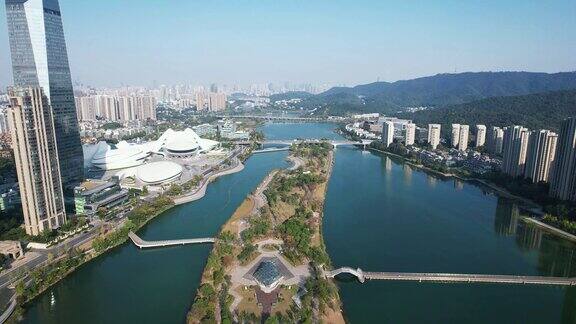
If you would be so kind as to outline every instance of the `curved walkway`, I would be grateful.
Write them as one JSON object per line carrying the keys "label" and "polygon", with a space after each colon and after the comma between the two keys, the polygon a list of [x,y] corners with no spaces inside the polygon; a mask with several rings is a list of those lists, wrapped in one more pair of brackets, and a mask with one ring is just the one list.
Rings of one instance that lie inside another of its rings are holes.
{"label": "curved walkway", "polygon": [[10,303],[8,307],[3,313],[0,317],[0,324],[5,322],[8,319],[15,309],[17,304],[17,301],[15,296],[14,296],[10,299]]}
{"label": "curved walkway", "polygon": [[222,176],[231,174],[239,172],[244,169],[244,165],[240,161],[236,160],[236,165],[230,168],[217,173],[211,175],[207,178],[204,179],[200,187],[195,191],[191,193],[184,196],[178,197],[173,199],[175,205],[179,205],[198,200],[204,197],[205,195],[208,184],[217,178]]}
{"label": "curved walkway", "polygon": [[163,247],[179,245],[195,244],[214,243],[216,239],[212,238],[207,238],[185,239],[171,240],[151,241],[147,241],[143,240],[131,231],[128,235],[132,241],[137,247],[142,248],[148,248]]}

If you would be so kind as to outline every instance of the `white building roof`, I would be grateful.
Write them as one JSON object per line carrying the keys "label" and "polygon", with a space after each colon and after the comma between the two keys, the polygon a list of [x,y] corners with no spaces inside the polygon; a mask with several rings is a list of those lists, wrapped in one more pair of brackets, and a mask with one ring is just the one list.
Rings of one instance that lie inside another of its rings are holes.
{"label": "white building roof", "polygon": [[160,184],[170,182],[178,178],[182,174],[183,168],[178,164],[173,162],[167,161],[161,161],[142,165],[136,169],[136,175],[138,179],[147,184]]}

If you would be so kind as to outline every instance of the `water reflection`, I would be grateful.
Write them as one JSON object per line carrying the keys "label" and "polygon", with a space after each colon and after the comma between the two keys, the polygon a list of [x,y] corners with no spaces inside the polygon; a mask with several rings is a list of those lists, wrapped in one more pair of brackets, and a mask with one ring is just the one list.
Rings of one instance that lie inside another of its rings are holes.
{"label": "water reflection", "polygon": [[389,175],[391,173],[392,169],[392,161],[390,157],[386,156],[383,157],[383,162],[385,166],[386,174]]}
{"label": "water reflection", "polygon": [[410,186],[412,181],[412,177],[413,171],[411,167],[407,164],[403,164],[403,177],[405,185]]}
{"label": "water reflection", "polygon": [[431,188],[435,188],[437,184],[437,180],[438,180],[435,176],[428,174],[427,175],[427,182],[429,187]]}
{"label": "water reflection", "polygon": [[464,182],[456,178],[454,178],[454,188],[459,191],[463,189],[464,187]]}
{"label": "water reflection", "polygon": [[514,202],[508,199],[500,197],[498,198],[494,222],[495,231],[498,235],[505,236],[513,236],[517,245],[523,250],[536,252],[538,257],[538,272],[544,276],[571,277],[576,277],[576,244],[561,238],[534,225],[522,221],[520,210]]}
{"label": "water reflection", "polygon": [[499,235],[504,236],[508,236],[515,235],[517,230],[519,215],[519,211],[518,206],[511,201],[507,199],[502,198],[498,198],[497,202],[496,211],[494,222],[495,232]]}
{"label": "water reflection", "polygon": [[561,318],[563,323],[576,323],[576,288],[567,288],[565,294],[564,299],[564,303],[562,309],[562,314]]}

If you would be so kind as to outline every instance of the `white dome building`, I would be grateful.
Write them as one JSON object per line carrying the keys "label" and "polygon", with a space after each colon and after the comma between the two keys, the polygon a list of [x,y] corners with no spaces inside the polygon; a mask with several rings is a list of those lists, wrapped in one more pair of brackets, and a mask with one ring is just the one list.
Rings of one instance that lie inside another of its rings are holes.
{"label": "white dome building", "polygon": [[170,183],[180,178],[182,174],[183,170],[182,166],[176,163],[168,161],[162,161],[145,164],[140,166],[136,169],[136,177],[141,181],[147,185],[157,185]]}
{"label": "white dome building", "polygon": [[200,138],[192,129],[188,128],[183,131],[176,131],[169,129],[156,141],[160,150],[162,150],[167,156],[184,158],[193,156],[198,153],[207,152],[216,147],[219,143],[215,141]]}
{"label": "white dome building", "polygon": [[109,145],[108,148],[104,150],[99,150],[92,158],[92,166],[105,170],[111,170],[127,168],[138,166],[144,163],[145,160],[151,153],[143,151],[141,147],[137,145],[120,145],[120,147],[112,150]]}
{"label": "white dome building", "polygon": [[151,154],[160,154],[169,157],[186,158],[191,157],[197,154],[210,151],[218,146],[220,142],[200,138],[192,129],[188,128],[183,131],[176,131],[169,129],[156,141],[139,144],[130,144],[124,141],[118,143],[114,149],[104,142],[100,142],[96,145],[88,145],[84,146],[85,167],[89,167],[93,166],[103,170],[111,170],[128,168],[142,165]]}

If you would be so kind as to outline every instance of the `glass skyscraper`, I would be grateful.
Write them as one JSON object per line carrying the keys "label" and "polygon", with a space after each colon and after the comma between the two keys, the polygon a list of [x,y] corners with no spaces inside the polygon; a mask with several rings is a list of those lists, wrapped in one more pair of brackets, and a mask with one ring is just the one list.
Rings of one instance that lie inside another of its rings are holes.
{"label": "glass skyscraper", "polygon": [[14,84],[21,87],[42,87],[53,110],[55,132],[63,186],[69,188],[73,187],[83,180],[83,153],[79,135],[76,111],[71,78],[60,10],[58,0],[6,0],[6,10],[13,72]]}

